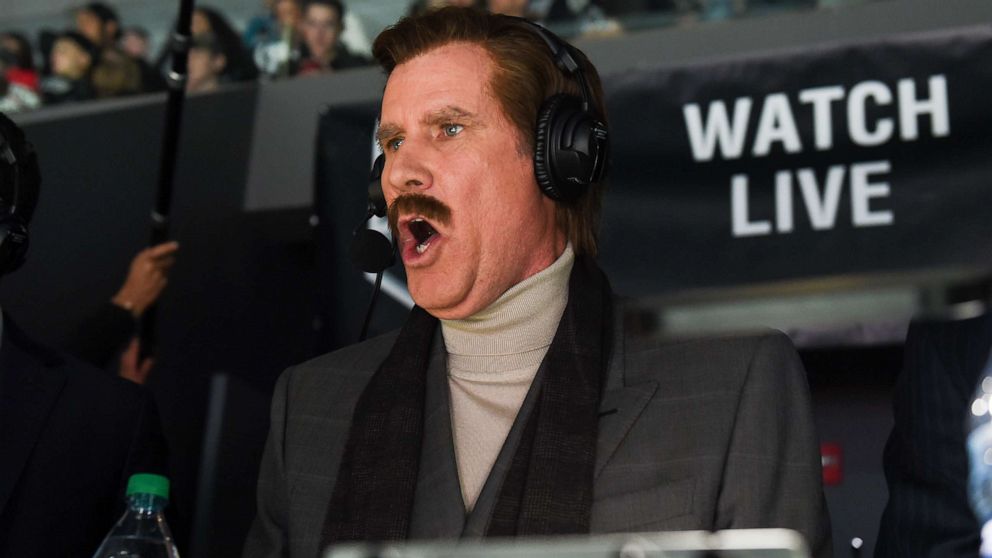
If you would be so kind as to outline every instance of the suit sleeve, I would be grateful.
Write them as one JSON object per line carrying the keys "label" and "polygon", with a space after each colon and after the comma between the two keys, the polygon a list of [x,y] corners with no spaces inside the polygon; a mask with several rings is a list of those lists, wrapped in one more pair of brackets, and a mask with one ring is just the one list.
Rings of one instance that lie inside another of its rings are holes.
{"label": "suit sleeve", "polygon": [[813,419],[811,401],[804,369],[791,342],[784,334],[776,333],[761,338],[754,349],[741,390],[718,503],[716,527],[720,529],[781,527],[799,531],[806,539],[813,556],[821,558],[832,556],[830,523],[823,491],[820,450]]}
{"label": "suit sleeve", "polygon": [[163,433],[160,419],[156,404],[150,393],[143,387],[133,386],[141,395],[139,409],[134,426],[121,493],[123,501],[124,488],[131,474],[140,473],[152,473],[168,476],[168,458],[167,443]]}
{"label": "suit sleeve", "polygon": [[104,302],[98,310],[87,316],[75,331],[66,348],[71,353],[77,357],[99,368],[103,368],[107,366],[121,347],[135,334],[135,320],[131,313],[110,302]]}
{"label": "suit sleeve", "polygon": [[247,536],[242,558],[273,558],[289,556],[287,499],[288,495],[288,484],[285,471],[284,450],[288,385],[291,372],[287,370],[279,379],[275,388],[271,405],[270,428],[260,467],[257,489],[257,514]]}

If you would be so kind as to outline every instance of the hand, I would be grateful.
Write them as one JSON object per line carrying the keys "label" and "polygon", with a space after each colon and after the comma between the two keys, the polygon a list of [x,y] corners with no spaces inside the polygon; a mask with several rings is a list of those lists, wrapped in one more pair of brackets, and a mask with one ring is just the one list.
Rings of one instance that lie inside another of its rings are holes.
{"label": "hand", "polygon": [[146,358],[139,364],[140,354],[140,342],[138,337],[132,339],[120,358],[119,376],[138,384],[144,384],[147,380],[154,363],[154,359],[150,357]]}
{"label": "hand", "polygon": [[167,242],[140,251],[131,262],[129,272],[124,284],[111,300],[113,304],[131,312],[135,318],[139,318],[149,306],[155,302],[165,287],[168,281],[167,275],[175,260],[175,255],[179,247],[178,242]]}

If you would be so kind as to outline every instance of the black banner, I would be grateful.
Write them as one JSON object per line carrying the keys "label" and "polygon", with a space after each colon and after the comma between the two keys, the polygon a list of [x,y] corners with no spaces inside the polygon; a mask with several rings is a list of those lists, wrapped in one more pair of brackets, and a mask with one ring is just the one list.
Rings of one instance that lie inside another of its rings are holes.
{"label": "black banner", "polygon": [[[726,286],[850,273],[893,272],[965,265],[992,265],[992,211],[992,54],[992,25],[890,37],[872,41],[749,55],[711,63],[633,71],[604,77],[613,145],[613,163],[604,205],[600,258],[618,292],[639,296],[700,287]],[[338,233],[322,245],[347,274],[355,274],[345,262],[351,228],[361,219],[375,106],[351,106],[329,111],[322,118],[318,153],[317,214]],[[354,306],[355,293],[343,294]]]}
{"label": "black banner", "polygon": [[713,63],[634,72],[605,78],[615,156],[605,207],[602,258],[620,292],[643,295],[678,289],[856,272],[894,271],[952,265],[990,264],[992,188],[992,26],[890,37],[871,42],[753,55]]}

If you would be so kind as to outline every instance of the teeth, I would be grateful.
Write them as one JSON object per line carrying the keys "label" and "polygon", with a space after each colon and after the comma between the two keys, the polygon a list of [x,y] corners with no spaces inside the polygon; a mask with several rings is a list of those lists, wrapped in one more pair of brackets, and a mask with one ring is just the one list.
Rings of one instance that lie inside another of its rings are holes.
{"label": "teeth", "polygon": [[423,254],[426,250],[428,246],[427,244],[418,244],[415,248],[418,254]]}

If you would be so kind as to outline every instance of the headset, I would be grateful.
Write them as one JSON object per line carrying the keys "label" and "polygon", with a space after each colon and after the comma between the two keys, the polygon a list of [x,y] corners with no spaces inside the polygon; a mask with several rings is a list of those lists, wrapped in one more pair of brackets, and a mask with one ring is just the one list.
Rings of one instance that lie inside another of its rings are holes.
{"label": "headset", "polygon": [[553,200],[566,204],[574,203],[587,191],[591,184],[602,181],[606,174],[610,148],[608,128],[595,111],[592,101],[592,92],[581,66],[573,54],[574,48],[550,31],[535,23],[522,18],[517,18],[544,40],[550,50],[556,66],[567,76],[573,77],[580,86],[581,98],[569,94],[559,93],[545,100],[538,113],[535,137],[534,169],[538,184],[543,193]]}
{"label": "headset", "polygon": [[[574,47],[540,25],[523,18],[511,16],[502,16],[519,21],[543,40],[548,47],[555,64],[566,76],[573,77],[580,86],[581,97],[561,92],[545,100],[539,110],[535,132],[534,170],[539,187],[543,193],[553,200],[566,204],[574,203],[587,191],[591,184],[602,181],[606,175],[609,161],[610,143],[608,127],[596,112],[592,100],[592,92],[581,65],[573,54]],[[385,154],[380,154],[374,162],[370,179],[368,215],[385,216],[386,205],[381,185],[381,178]]]}
{"label": "headset", "polygon": [[33,146],[25,140],[23,132],[4,114],[0,112],[0,275],[12,272],[24,263],[29,244],[28,225],[38,200],[41,179],[37,159]]}

